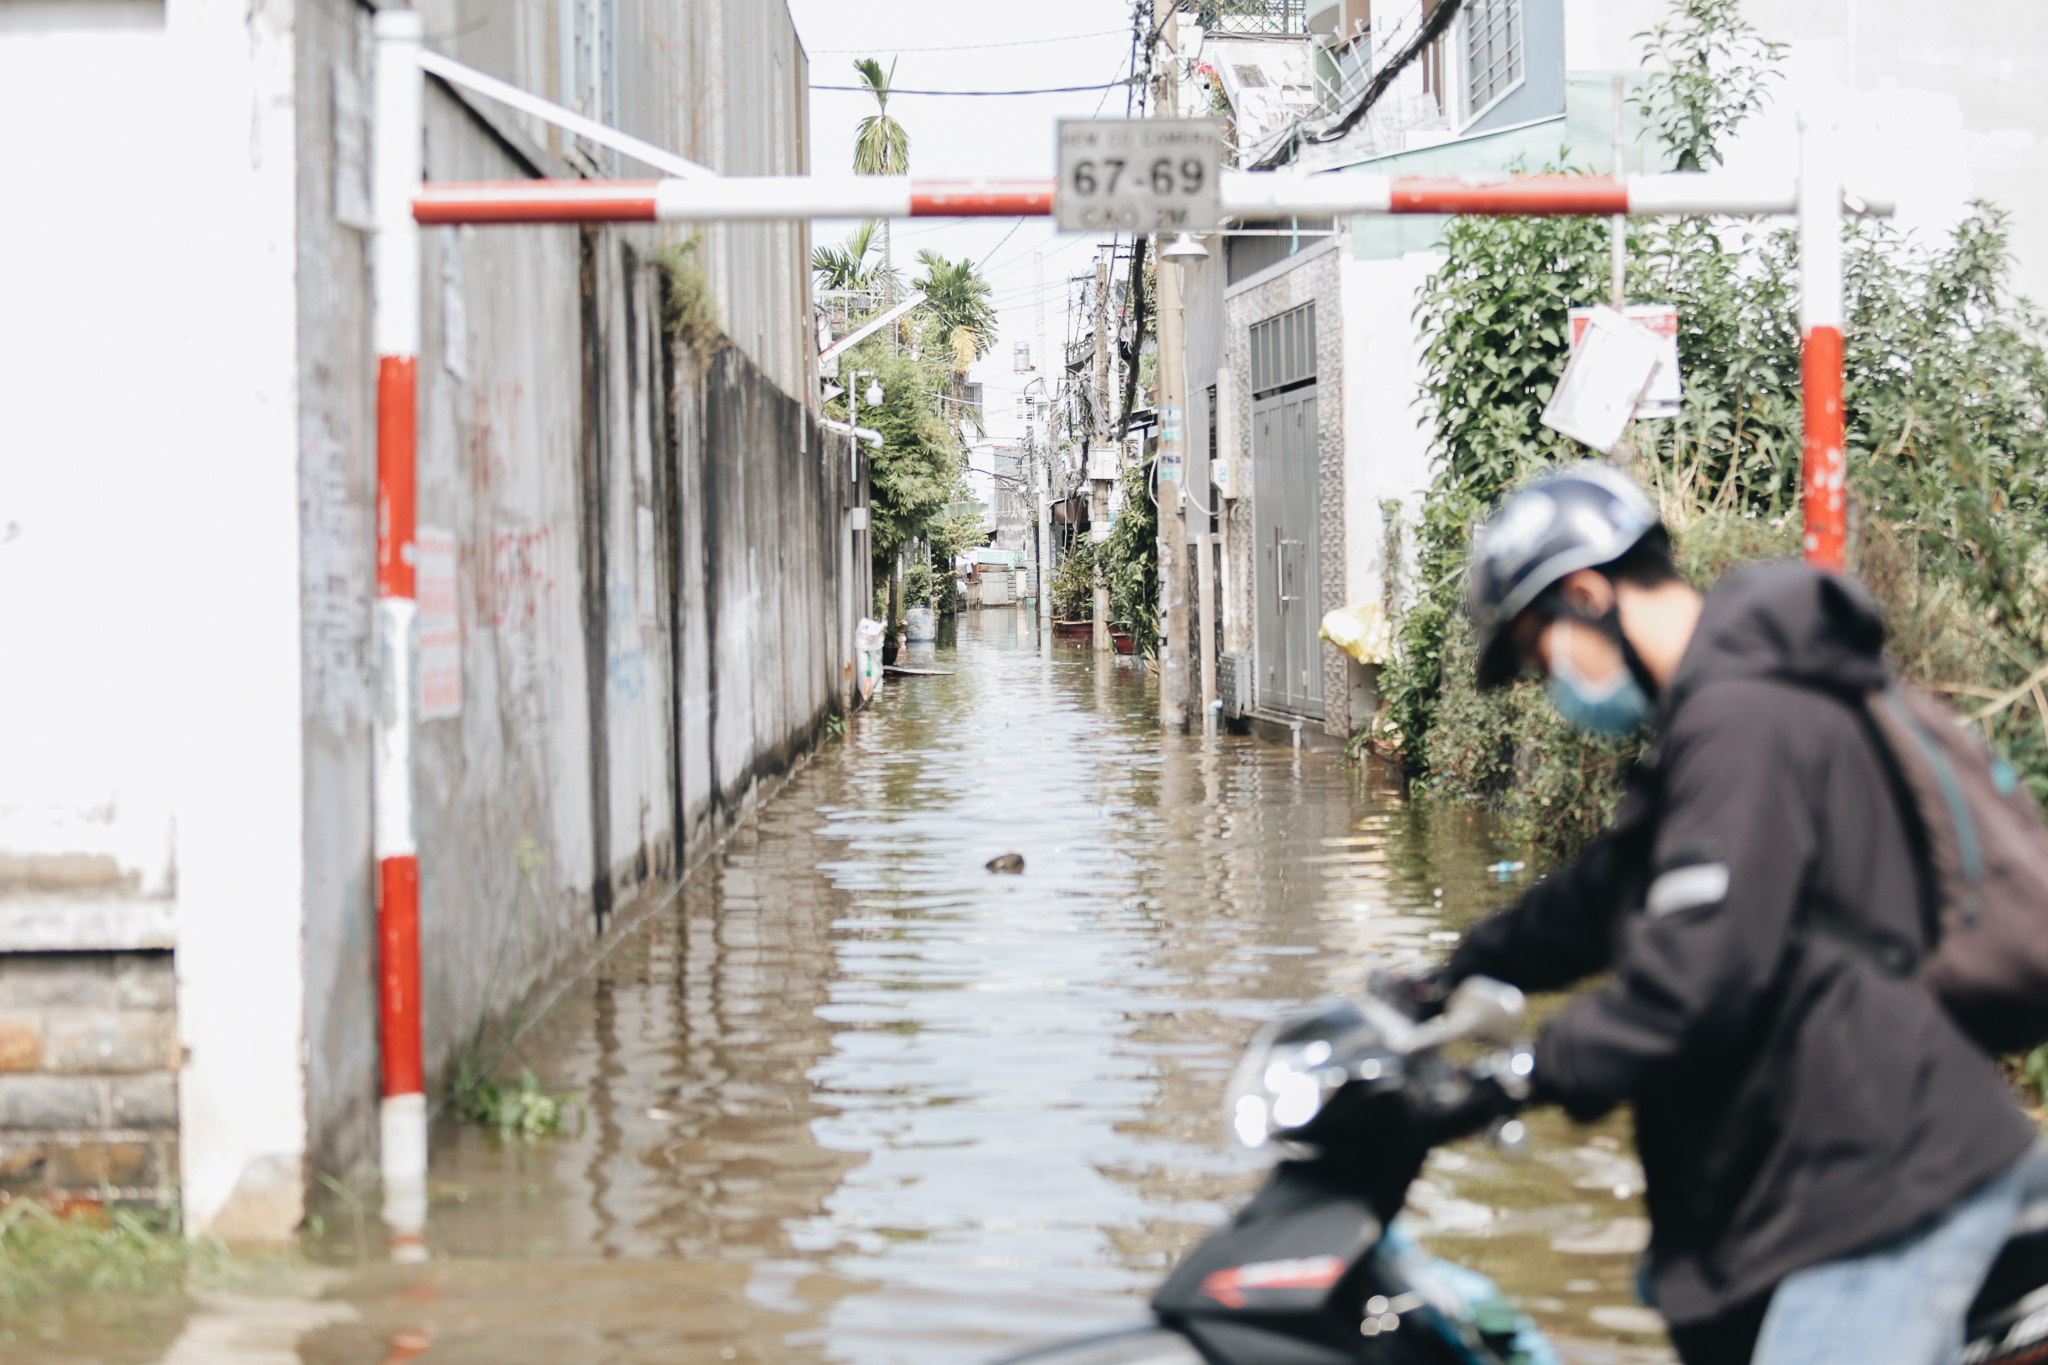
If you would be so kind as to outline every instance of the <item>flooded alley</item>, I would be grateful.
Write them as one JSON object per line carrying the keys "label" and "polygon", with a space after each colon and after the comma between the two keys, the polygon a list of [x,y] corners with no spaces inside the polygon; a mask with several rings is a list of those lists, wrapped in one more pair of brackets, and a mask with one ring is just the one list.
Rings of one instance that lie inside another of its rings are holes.
{"label": "flooded alley", "polygon": [[[1248,738],[1161,737],[1145,671],[1076,646],[1043,644],[1021,608],[965,613],[954,641],[914,648],[909,662],[952,675],[894,681],[713,860],[566,989],[505,1062],[584,1102],[580,1129],[526,1146],[443,1120],[434,1132],[428,1265],[398,1266],[337,1207],[307,1251],[330,1272],[319,1300],[347,1309],[301,1337],[300,1358],[326,1365],[408,1358],[541,1362],[747,1361],[767,1365],[971,1365],[1037,1341],[1131,1322],[1168,1265],[1251,1190],[1264,1163],[1226,1141],[1219,1102],[1237,1052],[1256,1024],[1292,1003],[1360,987],[1367,971],[1440,951],[1459,921],[1495,905],[1523,879],[1471,809],[1404,804],[1384,775]],[[1660,1339],[1628,1291],[1641,1223],[1624,1128],[1577,1129],[1542,1120],[1538,1160],[1509,1169],[1475,1146],[1438,1154],[1412,1203],[1439,1250],[1493,1273],[1584,1360],[1637,1359]],[[991,857],[1021,854],[1021,875],[990,872]]]}

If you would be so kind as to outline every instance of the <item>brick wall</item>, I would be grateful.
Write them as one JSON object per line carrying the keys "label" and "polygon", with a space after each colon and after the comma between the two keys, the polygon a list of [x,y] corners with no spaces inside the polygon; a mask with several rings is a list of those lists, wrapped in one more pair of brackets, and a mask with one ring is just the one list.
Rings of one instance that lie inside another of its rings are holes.
{"label": "brick wall", "polygon": [[120,1200],[169,1202],[177,1173],[177,1045],[175,1032],[172,954],[167,952],[0,952],[0,1201],[19,1195],[98,1198],[104,1188]]}

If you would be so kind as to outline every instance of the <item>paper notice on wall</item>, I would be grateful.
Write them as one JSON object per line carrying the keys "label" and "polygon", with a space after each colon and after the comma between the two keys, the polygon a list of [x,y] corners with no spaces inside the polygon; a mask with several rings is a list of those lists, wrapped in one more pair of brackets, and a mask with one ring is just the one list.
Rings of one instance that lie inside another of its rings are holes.
{"label": "paper notice on wall", "polygon": [[422,721],[457,716],[462,705],[461,638],[457,578],[457,548],[455,535],[447,529],[421,525],[416,529],[415,559],[418,612],[417,619]]}
{"label": "paper notice on wall", "polygon": [[1661,355],[1661,342],[1652,333],[1609,307],[1599,307],[1590,312],[1585,330],[1540,418],[1543,424],[1601,453],[1609,452],[1618,445]]}
{"label": "paper notice on wall", "polygon": [[[1678,311],[1675,304],[1630,304],[1624,311],[1624,316],[1655,335],[1661,342],[1658,367],[1653,372],[1635,412],[1635,420],[1667,419],[1679,416],[1682,406],[1682,396],[1678,344]],[[1594,309],[1589,307],[1570,309],[1570,347],[1576,352]]]}

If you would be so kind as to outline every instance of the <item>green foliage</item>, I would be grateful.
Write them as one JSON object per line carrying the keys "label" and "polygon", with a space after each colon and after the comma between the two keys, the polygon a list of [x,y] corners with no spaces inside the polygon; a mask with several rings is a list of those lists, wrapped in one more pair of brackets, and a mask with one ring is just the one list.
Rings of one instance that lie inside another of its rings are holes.
{"label": "green foliage", "polygon": [[1675,0],[1670,17],[1634,38],[1647,44],[1646,58],[1661,58],[1667,69],[1656,74],[1640,103],[1653,127],[1673,153],[1678,171],[1700,171],[1720,163],[1720,144],[1764,104],[1787,45],[1764,40],[1741,14],[1741,0]]}
{"label": "green foliage", "polygon": [[1092,619],[1094,582],[1097,558],[1095,545],[1084,540],[1076,542],[1059,560],[1049,586],[1055,619],[1072,621]]}
{"label": "green foliage", "polygon": [[563,1132],[569,1113],[582,1114],[581,1100],[570,1094],[550,1094],[543,1091],[532,1068],[522,1068],[516,1084],[502,1085],[471,1069],[467,1058],[450,1096],[451,1106],[460,1120],[496,1129],[502,1138],[530,1140]]}
{"label": "green foliage", "polygon": [[721,342],[722,330],[712,292],[696,253],[703,239],[699,232],[684,241],[664,248],[655,258],[663,276],[662,306],[664,329],[673,343],[690,352],[701,366]]}
{"label": "green foliage", "polygon": [[968,259],[952,262],[927,248],[917,254],[924,271],[913,283],[928,296],[920,311],[928,340],[950,359],[955,372],[964,373],[974,360],[987,353],[995,341],[997,318],[988,284]]}
{"label": "green foliage", "polygon": [[117,1205],[61,1217],[32,1198],[17,1198],[0,1208],[0,1307],[16,1307],[39,1296],[57,1292],[180,1292],[187,1272],[198,1260],[219,1258],[224,1249],[216,1239],[194,1242],[180,1235],[173,1210],[151,1215]]}
{"label": "green foliage", "polygon": [[870,254],[878,251],[877,242],[879,224],[875,219],[861,223],[841,247],[818,246],[813,250],[812,265],[818,289],[882,293],[895,283],[895,273],[885,262],[879,259],[869,261]]}
{"label": "green foliage", "polygon": [[[1847,243],[1846,398],[1855,567],[1891,623],[1890,654],[1905,675],[1994,706],[1983,722],[2038,796],[2048,796],[2048,690],[2029,687],[2048,641],[2048,529],[2041,520],[2048,467],[2048,366],[2038,313],[2008,292],[2005,216],[1981,203],[1945,245],[1926,249],[1877,224],[1854,225]],[[1381,677],[1394,740],[1415,776],[1501,806],[1513,827],[1556,855],[1571,852],[1610,809],[1629,748],[1589,743],[1552,720],[1538,690],[1526,685],[1489,699],[1474,696],[1460,602],[1470,532],[1511,486],[1585,454],[1537,421],[1566,359],[1566,309],[1606,296],[1607,225],[1583,219],[1457,219],[1445,234],[1446,261],[1418,304],[1438,467],[1418,531],[1417,595],[1401,619],[1398,658]],[[1633,428],[1631,469],[1658,500],[1689,578],[1705,587],[1739,561],[1796,554],[1801,450],[1796,240],[1790,232],[1758,233],[1730,221],[1630,224],[1628,293],[1678,304],[1685,401],[1678,420]],[[1677,0],[1678,20],[1651,32],[1679,68],[1657,99],[1683,116],[1665,135],[1704,164],[1717,158],[1717,142],[1757,105],[1779,50],[1740,26],[1718,35],[1699,26],[1736,21],[1724,0]],[[1710,90],[1687,66],[1741,77]]]}
{"label": "green foliage", "polygon": [[1158,510],[1148,484],[1148,469],[1142,465],[1126,470],[1121,478],[1122,496],[1121,510],[1104,545],[1104,560],[1109,579],[1111,621],[1121,623],[1131,633],[1138,655],[1153,658],[1158,651]]}
{"label": "green foliage", "polygon": [[876,59],[862,58],[852,64],[877,103],[877,112],[862,118],[856,129],[853,168],[857,175],[900,175],[907,172],[909,143],[907,131],[886,113],[895,62],[885,75]]}
{"label": "green foliage", "polygon": [[[966,458],[956,431],[943,415],[944,369],[939,359],[896,351],[884,337],[874,337],[857,345],[841,359],[845,370],[874,371],[885,398],[880,406],[860,405],[859,423],[882,434],[883,445],[868,450],[871,473],[871,542],[879,577],[886,577],[900,549],[915,537],[928,533],[948,502],[964,497]],[[844,397],[827,406],[834,418],[847,420]]]}

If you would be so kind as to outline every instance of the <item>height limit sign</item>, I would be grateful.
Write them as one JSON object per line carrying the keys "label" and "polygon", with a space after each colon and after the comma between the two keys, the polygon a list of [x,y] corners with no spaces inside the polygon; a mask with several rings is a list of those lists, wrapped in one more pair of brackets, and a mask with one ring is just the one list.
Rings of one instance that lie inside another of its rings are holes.
{"label": "height limit sign", "polygon": [[1059,124],[1058,186],[1055,198],[1058,224],[1061,231],[1125,230],[1143,233],[1210,230],[1219,224],[1218,170],[1221,160],[1221,127],[1213,120],[1149,120],[1062,120]]}

